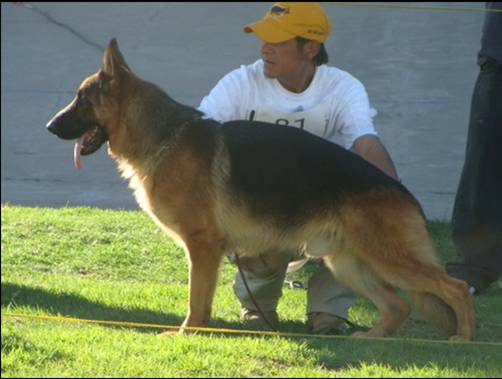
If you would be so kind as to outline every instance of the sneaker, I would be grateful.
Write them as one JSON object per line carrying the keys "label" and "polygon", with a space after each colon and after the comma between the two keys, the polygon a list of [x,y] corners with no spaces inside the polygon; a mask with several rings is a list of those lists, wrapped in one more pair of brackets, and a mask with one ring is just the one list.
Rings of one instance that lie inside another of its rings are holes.
{"label": "sneaker", "polygon": [[270,328],[268,323],[269,321],[274,328],[278,327],[279,321],[278,315],[276,311],[269,311],[263,312],[268,322],[263,318],[262,314],[259,311],[250,309],[243,307],[241,310],[240,320],[244,323],[251,326],[256,327],[265,327]]}
{"label": "sneaker", "polygon": [[335,315],[323,312],[313,312],[308,315],[308,321],[307,321],[311,333],[323,335],[350,335],[358,331],[366,331],[370,329],[368,328],[354,324],[343,318]]}

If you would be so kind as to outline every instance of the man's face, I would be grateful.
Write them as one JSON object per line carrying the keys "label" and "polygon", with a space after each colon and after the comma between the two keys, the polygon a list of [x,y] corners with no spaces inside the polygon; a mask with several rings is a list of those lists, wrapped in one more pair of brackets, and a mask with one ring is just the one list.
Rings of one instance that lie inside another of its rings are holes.
{"label": "man's face", "polygon": [[269,78],[286,79],[290,79],[295,76],[300,74],[305,68],[305,66],[311,64],[309,57],[304,51],[305,49],[300,50],[297,46],[297,42],[294,38],[285,42],[275,43],[269,43],[262,40],[261,52],[261,56],[264,62],[264,75]]}

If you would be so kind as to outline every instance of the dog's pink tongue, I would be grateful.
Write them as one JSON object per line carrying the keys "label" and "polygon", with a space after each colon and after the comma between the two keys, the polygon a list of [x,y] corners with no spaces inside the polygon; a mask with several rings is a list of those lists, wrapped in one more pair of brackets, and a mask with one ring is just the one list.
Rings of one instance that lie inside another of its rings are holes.
{"label": "dog's pink tongue", "polygon": [[74,148],[74,165],[77,170],[79,170],[82,168],[81,159],[81,151],[83,147],[83,143],[85,139],[85,134],[79,138],[75,143]]}

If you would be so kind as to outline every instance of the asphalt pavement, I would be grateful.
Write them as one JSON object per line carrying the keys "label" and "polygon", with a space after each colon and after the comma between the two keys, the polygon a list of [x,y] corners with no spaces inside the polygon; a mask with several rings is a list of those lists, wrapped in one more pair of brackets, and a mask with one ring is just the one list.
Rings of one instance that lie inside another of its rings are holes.
{"label": "asphalt pavement", "polygon": [[[105,147],[92,156],[83,158],[84,170],[76,171],[72,163],[73,143],[59,141],[45,130],[45,125],[52,115],[71,100],[77,86],[83,78],[100,67],[103,47],[115,36],[129,65],[141,78],[154,82],[179,102],[196,107],[221,77],[242,64],[252,63],[259,58],[259,42],[256,37],[242,32],[242,25],[260,19],[271,3],[1,3],[1,203],[55,207],[84,205],[116,209],[137,209],[131,190],[117,173],[115,162],[108,158]],[[429,219],[449,220],[464,157],[471,95],[477,74],[476,57],[480,41],[483,13],[371,7],[325,3],[324,7],[332,20],[332,34],[326,43],[331,65],[347,70],[365,85],[372,105],[378,112],[375,123],[380,136],[392,156],[403,182],[420,200]],[[483,9],[484,3],[412,3],[422,5]]]}

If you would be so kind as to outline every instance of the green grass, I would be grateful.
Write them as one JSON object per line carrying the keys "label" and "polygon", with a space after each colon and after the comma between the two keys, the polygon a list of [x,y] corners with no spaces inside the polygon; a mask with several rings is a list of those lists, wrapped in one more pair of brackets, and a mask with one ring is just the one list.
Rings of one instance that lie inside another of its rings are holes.
{"label": "green grass", "polygon": [[[1,247],[2,284],[1,289],[2,317],[2,377],[340,377],[502,377],[502,287],[499,282],[486,295],[474,298],[478,326],[476,343],[449,343],[444,334],[421,321],[415,313],[395,338],[383,340],[345,338],[325,339],[270,337],[250,335],[202,334],[187,336],[158,336],[159,329],[121,327],[6,317],[5,313],[19,313],[27,315],[57,315],[89,319],[123,321],[179,326],[184,317],[187,305],[187,266],[184,252],[162,233],[146,215],[137,211],[114,211],[85,208],[50,209],[2,206]],[[210,326],[237,329],[244,329],[238,319],[239,305],[231,289],[236,267],[223,260]],[[280,330],[305,333],[305,290],[285,288],[278,310],[282,320]],[[444,262],[453,257],[453,247],[449,238],[449,224],[434,222],[428,225]],[[374,307],[361,298],[350,310],[350,320],[370,326],[378,318]],[[295,279],[305,280],[315,264],[311,263]]]}

